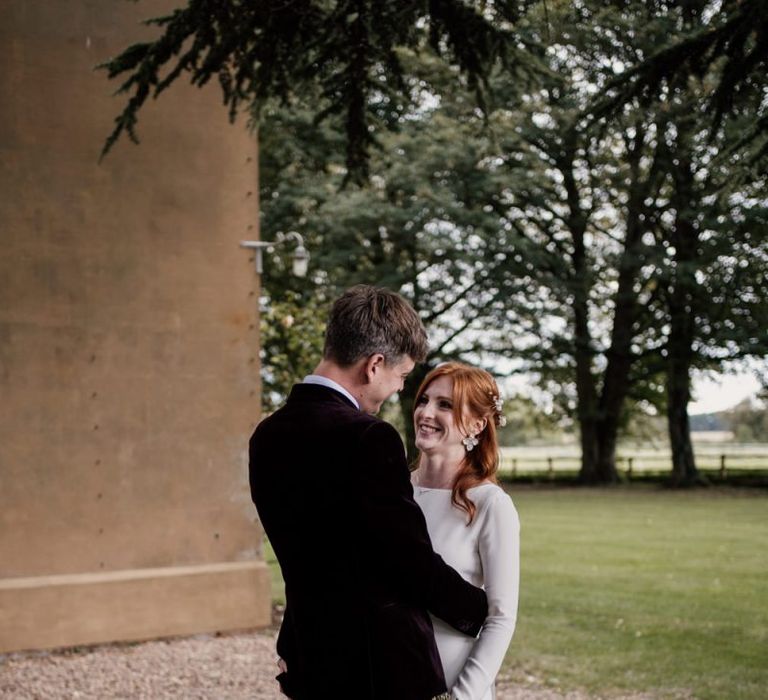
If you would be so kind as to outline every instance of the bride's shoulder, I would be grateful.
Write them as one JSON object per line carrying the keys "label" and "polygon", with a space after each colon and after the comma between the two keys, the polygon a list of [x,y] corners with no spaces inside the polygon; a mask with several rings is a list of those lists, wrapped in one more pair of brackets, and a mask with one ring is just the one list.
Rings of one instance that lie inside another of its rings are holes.
{"label": "bride's shoulder", "polygon": [[478,502],[478,505],[488,512],[500,510],[514,512],[516,510],[511,497],[502,487],[495,483],[491,482],[484,482],[476,487],[476,491],[472,494],[472,498]]}
{"label": "bride's shoulder", "polygon": [[496,483],[489,481],[485,481],[473,487],[472,499],[476,498],[482,502],[492,502],[499,499],[510,500],[510,497],[504,489]]}

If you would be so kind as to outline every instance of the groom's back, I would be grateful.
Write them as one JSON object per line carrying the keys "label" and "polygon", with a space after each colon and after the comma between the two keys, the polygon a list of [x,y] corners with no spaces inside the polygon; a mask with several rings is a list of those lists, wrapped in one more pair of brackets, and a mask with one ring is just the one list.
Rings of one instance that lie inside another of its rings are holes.
{"label": "groom's back", "polygon": [[346,558],[340,556],[355,536],[354,522],[356,506],[352,484],[355,480],[355,453],[360,434],[378,419],[358,411],[330,389],[309,385],[297,385],[286,405],[261,423],[252,437],[250,472],[252,495],[267,535],[280,561],[285,583],[290,587],[311,583],[314,590],[329,587],[332,579],[344,588],[353,583],[341,577],[346,566]]}
{"label": "groom's back", "polygon": [[278,653],[286,658],[297,698],[429,698],[443,688],[431,626],[425,610],[404,603],[389,576],[384,555],[378,550],[369,512],[370,486],[365,484],[364,472],[369,466],[365,454],[371,452],[371,435],[379,432],[388,437],[380,450],[401,450],[392,458],[403,469],[402,442],[391,439],[395,429],[372,416],[359,411],[337,392],[326,387],[304,384],[295,386],[286,405],[260,424],[250,442],[250,472],[252,495],[264,527],[280,563],[286,587],[286,615],[278,644]]}

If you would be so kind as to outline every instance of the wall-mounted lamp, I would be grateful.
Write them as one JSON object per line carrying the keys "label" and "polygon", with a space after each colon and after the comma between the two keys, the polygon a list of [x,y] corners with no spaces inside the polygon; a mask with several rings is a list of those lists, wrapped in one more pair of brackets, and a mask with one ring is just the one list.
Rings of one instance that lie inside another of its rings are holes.
{"label": "wall-mounted lamp", "polygon": [[294,231],[290,231],[286,233],[279,232],[274,241],[255,241],[251,240],[241,241],[240,246],[244,248],[255,250],[255,257],[256,271],[260,276],[263,272],[263,250],[272,253],[276,246],[284,244],[291,240],[295,241],[297,245],[294,251],[292,267],[293,274],[298,277],[305,277],[307,273],[310,256],[304,244],[303,237],[298,233]]}

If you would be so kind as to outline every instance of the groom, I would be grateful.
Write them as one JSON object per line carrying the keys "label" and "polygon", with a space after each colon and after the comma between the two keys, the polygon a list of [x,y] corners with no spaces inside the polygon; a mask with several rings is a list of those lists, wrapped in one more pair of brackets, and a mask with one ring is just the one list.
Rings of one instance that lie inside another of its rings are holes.
{"label": "groom", "polygon": [[428,700],[447,691],[428,611],[467,635],[476,636],[488,612],[485,593],[466,582],[433,551],[422,512],[413,499],[403,443],[394,427],[374,416],[388,397],[402,389],[406,376],[427,354],[427,337],[418,316],[402,297],[388,290],[362,285],[351,288],[334,303],[327,326],[323,358],[314,373],[293,388],[284,406],[260,423],[250,440],[250,479],[252,496],[267,535],[279,561],[285,582],[286,608],[276,647],[286,670],[277,677],[283,692],[295,700]]}

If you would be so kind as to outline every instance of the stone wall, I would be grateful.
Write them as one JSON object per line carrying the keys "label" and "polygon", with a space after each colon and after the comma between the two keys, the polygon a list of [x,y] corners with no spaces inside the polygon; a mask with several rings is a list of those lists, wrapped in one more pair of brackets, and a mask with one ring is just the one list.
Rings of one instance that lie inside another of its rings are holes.
{"label": "stone wall", "polygon": [[124,99],[111,96],[117,85],[94,67],[132,42],[154,36],[140,21],[179,3],[9,0],[0,12],[0,651],[250,627],[269,624],[269,575],[260,557],[261,533],[247,487],[247,439],[259,416],[257,282],[248,253],[237,246],[242,238],[257,236],[257,147],[243,120],[231,126],[216,89],[176,86],[140,115],[138,147],[124,140],[99,164],[99,152]]}

